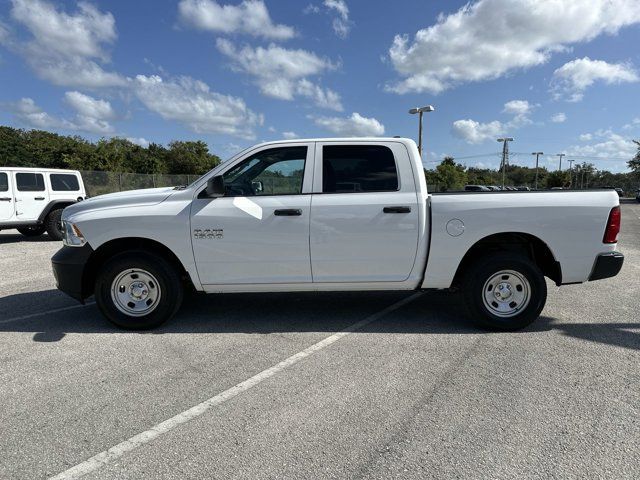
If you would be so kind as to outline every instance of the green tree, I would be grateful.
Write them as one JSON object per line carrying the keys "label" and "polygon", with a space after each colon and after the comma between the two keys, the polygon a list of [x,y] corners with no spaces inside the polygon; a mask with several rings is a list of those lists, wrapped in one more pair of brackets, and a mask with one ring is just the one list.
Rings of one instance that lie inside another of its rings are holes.
{"label": "green tree", "polygon": [[200,175],[210,170],[220,163],[220,158],[215,155],[209,153],[208,147],[206,143],[202,141],[174,141],[169,143],[169,147],[165,157],[165,166],[167,173],[174,174],[193,174]]}
{"label": "green tree", "polygon": [[436,167],[437,181],[440,191],[457,190],[462,189],[467,182],[467,174],[465,165],[455,163],[454,157],[445,157],[441,163]]}
{"label": "green tree", "polygon": [[640,141],[636,140],[631,140],[638,146],[638,150],[636,154],[633,159],[629,160],[627,163],[628,167],[636,174],[640,175]]}
{"label": "green tree", "polygon": [[551,172],[547,175],[546,180],[546,184],[547,188],[560,187],[565,188],[569,187],[570,182],[569,177],[569,172],[565,170],[566,171],[557,171]]}

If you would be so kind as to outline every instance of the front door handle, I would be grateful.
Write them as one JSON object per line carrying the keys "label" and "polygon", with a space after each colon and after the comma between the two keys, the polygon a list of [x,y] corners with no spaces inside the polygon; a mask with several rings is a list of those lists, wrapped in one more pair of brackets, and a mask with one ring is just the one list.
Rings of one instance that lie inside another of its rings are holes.
{"label": "front door handle", "polygon": [[277,216],[301,216],[303,212],[299,209],[278,209],[273,212]]}
{"label": "front door handle", "polygon": [[0,201],[11,202],[11,198],[9,197],[2,197],[1,196]]}
{"label": "front door handle", "polygon": [[410,207],[402,206],[388,206],[383,208],[383,212],[386,213],[408,213],[412,212]]}
{"label": "front door handle", "polygon": [[45,200],[45,197],[34,197],[34,200],[39,200],[37,201]]}

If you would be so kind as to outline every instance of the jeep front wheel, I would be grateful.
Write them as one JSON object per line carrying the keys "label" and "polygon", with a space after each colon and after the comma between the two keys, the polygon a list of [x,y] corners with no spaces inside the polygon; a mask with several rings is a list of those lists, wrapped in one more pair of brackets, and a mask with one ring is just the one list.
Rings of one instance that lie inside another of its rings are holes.
{"label": "jeep front wheel", "polygon": [[62,216],[62,209],[58,208],[49,212],[44,222],[46,230],[50,238],[54,240],[62,240],[64,235],[61,218]]}

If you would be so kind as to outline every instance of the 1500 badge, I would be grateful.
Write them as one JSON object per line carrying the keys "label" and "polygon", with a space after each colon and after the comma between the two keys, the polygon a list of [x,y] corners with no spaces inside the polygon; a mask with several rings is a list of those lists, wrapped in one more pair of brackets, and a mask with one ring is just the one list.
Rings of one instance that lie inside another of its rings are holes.
{"label": "1500 badge", "polygon": [[193,233],[195,239],[223,239],[223,229],[195,229]]}

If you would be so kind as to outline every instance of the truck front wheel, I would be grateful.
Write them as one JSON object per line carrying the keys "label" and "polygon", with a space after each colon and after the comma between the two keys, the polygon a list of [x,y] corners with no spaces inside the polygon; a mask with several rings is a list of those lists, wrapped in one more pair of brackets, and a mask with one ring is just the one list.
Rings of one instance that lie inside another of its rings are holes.
{"label": "truck front wheel", "polygon": [[175,268],[163,258],[157,255],[141,251],[129,251],[117,255],[106,262],[97,277],[95,288],[96,303],[107,319],[119,327],[126,329],[148,329],[156,327],[173,317],[180,307],[183,297],[183,286],[179,275]]}
{"label": "truck front wheel", "polygon": [[471,319],[483,327],[493,330],[512,331],[526,327],[538,318],[546,302],[547,291],[544,276],[536,264],[524,255],[505,253],[489,255],[476,263],[466,272],[463,291]]}

